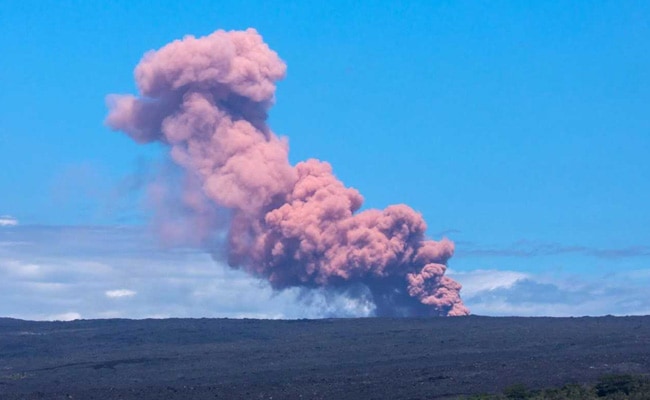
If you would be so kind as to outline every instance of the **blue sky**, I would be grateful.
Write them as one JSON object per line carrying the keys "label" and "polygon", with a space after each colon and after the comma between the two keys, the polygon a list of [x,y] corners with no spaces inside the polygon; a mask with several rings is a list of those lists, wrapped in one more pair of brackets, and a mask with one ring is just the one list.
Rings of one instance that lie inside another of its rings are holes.
{"label": "blue sky", "polygon": [[[139,269],[137,260],[164,260],[169,250],[158,250],[156,257],[108,242],[117,225],[138,231],[148,220],[132,181],[144,167],[163,158],[163,148],[139,146],[104,126],[106,94],[135,92],[132,71],[143,53],[187,34],[204,35],[218,29],[256,28],[289,66],[287,77],[280,85],[269,123],[276,133],[289,137],[292,163],[312,157],[330,161],[338,178],[361,191],[369,208],[405,202],[425,215],[432,238],[446,235],[457,243],[457,253],[448,265],[464,287],[464,298],[476,314],[559,315],[650,313],[650,303],[642,289],[650,283],[650,159],[650,121],[647,110],[650,99],[650,5],[646,2],[421,2],[348,4],[344,2],[228,2],[116,1],[108,3],[76,1],[0,1],[0,73],[3,78],[0,94],[0,213],[18,220],[19,227],[0,226],[0,277],[5,287],[0,298],[16,294],[13,308],[0,309],[0,314],[38,318],[64,315],[97,316],[197,315],[189,288],[162,301],[145,296],[146,287],[162,280],[163,275],[135,281],[123,274]],[[294,293],[273,295],[268,288],[259,292],[276,300],[272,308],[229,309],[217,300],[200,309],[207,315],[316,316],[295,305]],[[113,273],[89,307],[50,300],[79,297],[84,275],[73,272],[90,260],[105,265]],[[208,265],[200,254],[182,254],[177,273],[188,274],[182,264]],[[29,283],[73,285],[54,293],[19,286]],[[132,291],[117,304],[105,293],[117,290]],[[74,237],[97,239],[81,249]],[[133,233],[144,249],[151,238]],[[187,274],[188,285],[205,277]],[[216,265],[213,275],[233,273]],[[25,242],[39,248],[37,260]],[[242,285],[260,284],[241,276]]]}

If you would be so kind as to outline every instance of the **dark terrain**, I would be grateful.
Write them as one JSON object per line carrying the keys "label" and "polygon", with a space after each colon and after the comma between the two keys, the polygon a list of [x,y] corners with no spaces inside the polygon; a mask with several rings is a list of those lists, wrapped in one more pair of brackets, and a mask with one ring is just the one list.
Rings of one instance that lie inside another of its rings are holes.
{"label": "dark terrain", "polygon": [[281,321],[212,319],[124,320],[83,320],[71,322],[32,322],[0,318],[0,399],[391,399],[454,398],[458,395],[500,391],[511,384],[522,383],[531,388],[541,388],[571,383],[591,383],[605,373],[650,374],[650,317],[552,318],[493,318],[472,316],[456,318],[412,319],[340,319]]}

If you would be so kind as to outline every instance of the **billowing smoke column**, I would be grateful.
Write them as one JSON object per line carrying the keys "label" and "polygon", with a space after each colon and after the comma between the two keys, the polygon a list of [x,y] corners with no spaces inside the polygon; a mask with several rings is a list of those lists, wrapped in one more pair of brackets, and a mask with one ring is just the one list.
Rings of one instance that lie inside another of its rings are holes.
{"label": "billowing smoke column", "polygon": [[138,143],[161,142],[169,147],[172,160],[186,171],[187,179],[181,190],[183,204],[194,212],[190,230],[206,244],[221,224],[214,209],[227,210],[227,243],[206,250],[223,252],[231,266],[268,280],[276,290],[290,287],[321,288],[354,292],[348,288],[365,287],[370,292],[377,316],[464,315],[470,313],[459,297],[460,285],[444,275],[447,261],[453,254],[454,246],[450,240],[434,241],[424,239],[426,226],[421,216],[406,205],[395,205],[384,209],[358,212],[364,200],[357,190],[345,187],[334,175],[328,163],[311,159],[292,166],[288,160],[288,142],[274,134],[266,124],[267,112],[274,101],[275,83],[284,77],[286,66],[253,29],[243,31],[217,31],[201,39],[189,36],[146,54],[134,71],[141,97],[114,95],[108,97],[110,112],[106,122],[114,129],[124,131]]}

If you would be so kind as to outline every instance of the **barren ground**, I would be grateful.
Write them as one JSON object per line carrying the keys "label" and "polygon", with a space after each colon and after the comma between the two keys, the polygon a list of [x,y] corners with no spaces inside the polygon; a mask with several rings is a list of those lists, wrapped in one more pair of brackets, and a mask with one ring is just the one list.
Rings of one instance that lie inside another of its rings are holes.
{"label": "barren ground", "polygon": [[117,320],[85,320],[70,322],[32,322],[0,318],[0,399],[309,399],[410,399],[453,398],[459,395],[498,391],[513,383],[523,383],[532,388],[555,386],[571,382],[592,382],[606,373],[650,373],[650,317],[552,318],[493,318],[472,316],[459,318],[411,319],[339,319],[283,321],[217,319]]}

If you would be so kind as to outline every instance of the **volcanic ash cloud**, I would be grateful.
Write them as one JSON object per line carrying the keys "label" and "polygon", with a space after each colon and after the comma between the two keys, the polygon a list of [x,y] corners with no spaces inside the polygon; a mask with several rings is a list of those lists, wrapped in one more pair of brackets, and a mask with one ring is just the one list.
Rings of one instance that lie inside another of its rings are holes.
{"label": "volcanic ash cloud", "polygon": [[[293,166],[288,162],[288,142],[274,134],[266,124],[267,112],[273,103],[277,81],[285,77],[286,65],[253,28],[245,31],[217,31],[205,37],[188,36],[145,54],[134,72],[140,96],[110,95],[107,122],[111,128],[125,132],[138,143],[160,142],[169,147],[170,157],[186,174],[178,199],[193,217],[175,233],[192,236],[210,252],[227,259],[230,266],[268,280],[275,290],[293,287],[318,288],[366,296],[373,302],[377,316],[466,315],[470,312],[463,304],[459,294],[461,286],[445,275],[447,260],[453,255],[454,245],[450,240],[432,241],[425,238],[426,225],[420,214],[405,205],[394,205],[382,210],[374,209],[358,212],[364,200],[357,190],[347,187],[333,175],[331,165],[313,158]],[[162,234],[174,233],[174,224],[168,224]]]}

